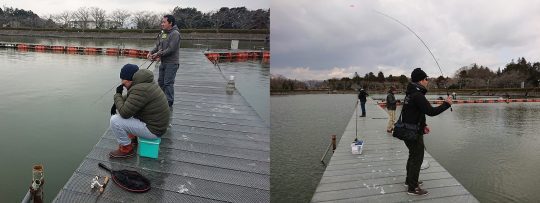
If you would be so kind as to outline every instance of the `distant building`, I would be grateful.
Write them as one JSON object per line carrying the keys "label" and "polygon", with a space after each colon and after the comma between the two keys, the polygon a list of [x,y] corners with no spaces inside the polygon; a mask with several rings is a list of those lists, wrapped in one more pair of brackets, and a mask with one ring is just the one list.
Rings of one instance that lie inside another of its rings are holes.
{"label": "distant building", "polygon": [[96,24],[95,21],[69,21],[68,26],[69,28],[73,28],[82,29],[82,28],[89,29],[94,29],[96,28]]}

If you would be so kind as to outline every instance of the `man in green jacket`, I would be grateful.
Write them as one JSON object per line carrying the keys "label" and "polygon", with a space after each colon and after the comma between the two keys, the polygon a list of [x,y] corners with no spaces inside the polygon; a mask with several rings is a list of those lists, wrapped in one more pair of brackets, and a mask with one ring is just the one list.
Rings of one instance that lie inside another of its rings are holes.
{"label": "man in green jacket", "polygon": [[[114,97],[114,104],[111,110],[110,126],[119,144],[119,148],[109,153],[111,158],[126,158],[134,155],[134,142],[136,142],[136,137],[141,137],[147,139],[155,139],[161,137],[166,131],[169,124],[170,113],[166,96],[160,88],[154,81],[153,73],[149,70],[143,69],[139,69],[137,65],[127,64],[121,69],[120,76],[122,83],[117,88]],[[127,95],[123,96],[122,94],[124,87],[127,89]]]}

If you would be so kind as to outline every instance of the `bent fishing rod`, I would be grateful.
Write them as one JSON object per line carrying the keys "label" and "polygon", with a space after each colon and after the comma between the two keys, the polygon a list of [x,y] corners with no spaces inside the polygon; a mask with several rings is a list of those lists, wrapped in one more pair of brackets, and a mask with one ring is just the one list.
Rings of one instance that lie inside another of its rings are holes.
{"label": "bent fishing rod", "polygon": [[[424,46],[428,51],[434,60],[437,66],[441,73],[441,75],[444,79],[444,75],[442,70],[437,60],[432,52],[425,42],[421,39],[417,33],[413,31],[410,27],[406,25],[397,19],[389,15],[376,10],[373,11],[375,12],[392,20],[393,20],[406,28],[417,37]],[[449,93],[448,88],[446,85],[446,81],[444,84],[448,98],[450,96]],[[450,107],[451,111],[453,111],[452,107]]]}
{"label": "bent fishing rod", "polygon": [[[92,103],[95,103],[100,100],[111,91],[118,86],[114,86],[102,95],[95,101]],[[150,69],[148,68],[157,60],[152,60],[152,62],[148,65],[146,69]],[[145,63],[149,61],[149,59],[146,59],[139,67],[144,65]]]}

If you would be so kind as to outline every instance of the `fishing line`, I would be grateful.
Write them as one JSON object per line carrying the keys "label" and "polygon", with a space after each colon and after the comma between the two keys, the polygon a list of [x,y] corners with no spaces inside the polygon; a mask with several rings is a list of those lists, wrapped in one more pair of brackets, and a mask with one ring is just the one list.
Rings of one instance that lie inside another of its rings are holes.
{"label": "fishing line", "polygon": [[[107,91],[96,100],[93,102],[91,103],[94,104],[98,101],[100,100],[111,91],[118,86],[113,86],[112,88]],[[156,60],[152,60],[152,61],[148,66],[146,69],[148,69],[155,61]],[[142,66],[148,61],[150,60],[146,59],[140,66]]]}
{"label": "fishing line", "polygon": [[228,79],[227,78],[222,71],[222,70],[219,64],[219,59],[216,60],[212,61],[211,62],[216,66],[217,66],[218,69],[222,76],[227,82]]}
{"label": "fishing line", "polygon": [[[432,52],[425,42],[421,39],[417,33],[413,31],[410,27],[406,25],[397,19],[391,16],[376,10],[374,10],[374,12],[391,19],[408,29],[408,30],[416,36],[428,51],[434,60],[437,66],[441,73],[441,75],[444,79],[444,75],[442,70],[437,60]],[[446,82],[444,85],[446,90],[447,96],[449,96],[448,88],[446,86]],[[452,107],[450,107],[451,111],[453,111]]]}

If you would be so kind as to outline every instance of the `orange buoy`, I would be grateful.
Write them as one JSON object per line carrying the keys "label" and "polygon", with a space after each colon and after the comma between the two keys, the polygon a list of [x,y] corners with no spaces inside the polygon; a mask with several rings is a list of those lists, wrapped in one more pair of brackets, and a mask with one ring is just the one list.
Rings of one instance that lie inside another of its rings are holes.
{"label": "orange buoy", "polygon": [[119,54],[119,50],[116,48],[107,48],[105,52],[107,55],[117,55]]}
{"label": "orange buoy", "polygon": [[97,49],[92,47],[87,47],[83,49],[85,53],[86,52],[93,53],[97,52]]}
{"label": "orange buoy", "polygon": [[129,49],[128,51],[128,55],[138,55],[138,50],[133,49]]}
{"label": "orange buoy", "polygon": [[24,44],[18,44],[17,47],[19,49],[28,49],[28,45]]}
{"label": "orange buoy", "polygon": [[61,46],[53,46],[50,48],[54,51],[64,51],[65,47]]}
{"label": "orange buoy", "polygon": [[35,45],[34,48],[36,50],[45,50],[45,46],[43,45]]}
{"label": "orange buoy", "polygon": [[149,53],[151,52],[147,50],[139,50],[139,58],[146,58]]}

